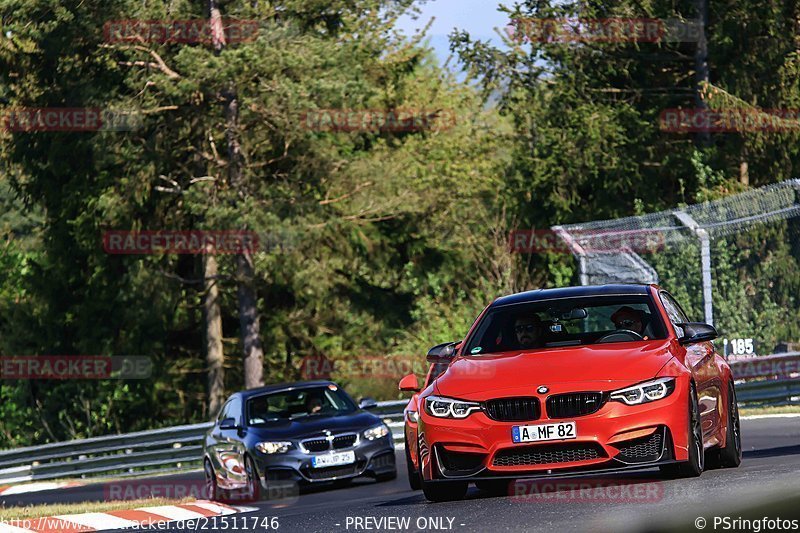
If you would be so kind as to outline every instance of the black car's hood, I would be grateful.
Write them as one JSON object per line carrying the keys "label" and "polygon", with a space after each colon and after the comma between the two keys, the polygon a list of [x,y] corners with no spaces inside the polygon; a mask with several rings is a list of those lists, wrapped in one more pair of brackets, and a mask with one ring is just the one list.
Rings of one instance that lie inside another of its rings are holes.
{"label": "black car's hood", "polygon": [[362,431],[380,423],[380,418],[368,412],[362,411],[356,411],[352,413],[333,416],[314,416],[299,418],[295,420],[288,420],[272,423],[268,425],[248,427],[247,432],[260,438],[279,439],[295,439],[319,435],[327,430],[332,433],[353,432]]}

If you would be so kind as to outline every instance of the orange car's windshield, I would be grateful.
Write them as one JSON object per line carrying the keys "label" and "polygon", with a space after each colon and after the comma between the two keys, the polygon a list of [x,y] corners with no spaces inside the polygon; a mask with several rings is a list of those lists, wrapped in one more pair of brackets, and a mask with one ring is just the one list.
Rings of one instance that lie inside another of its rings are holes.
{"label": "orange car's windshield", "polygon": [[633,342],[666,338],[666,330],[658,312],[649,296],[598,296],[542,301],[501,306],[489,311],[475,330],[463,353],[467,356],[510,351],[584,345],[615,342]]}

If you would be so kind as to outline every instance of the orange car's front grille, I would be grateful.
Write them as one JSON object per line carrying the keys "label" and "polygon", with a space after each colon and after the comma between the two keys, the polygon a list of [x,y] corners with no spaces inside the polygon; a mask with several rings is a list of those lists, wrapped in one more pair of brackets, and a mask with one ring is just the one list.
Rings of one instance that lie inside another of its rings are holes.
{"label": "orange car's front grille", "polygon": [[493,460],[493,466],[509,467],[514,466],[530,466],[591,460],[607,457],[602,447],[595,443],[566,443],[568,444],[539,445],[505,449],[497,452]]}
{"label": "orange car's front grille", "polygon": [[569,418],[588,415],[597,411],[601,408],[605,401],[604,395],[599,392],[577,392],[549,396],[546,402],[547,416],[552,419]]}
{"label": "orange car's front grille", "polygon": [[486,401],[484,405],[484,410],[488,417],[497,421],[530,421],[537,420],[540,416],[540,404],[538,398],[534,397],[519,397],[515,398],[508,398],[494,399]]}

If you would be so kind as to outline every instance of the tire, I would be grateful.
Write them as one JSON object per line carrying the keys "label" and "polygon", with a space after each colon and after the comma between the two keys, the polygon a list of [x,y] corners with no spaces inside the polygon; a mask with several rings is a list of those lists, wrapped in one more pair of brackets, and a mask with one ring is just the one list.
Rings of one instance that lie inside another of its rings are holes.
{"label": "tire", "polygon": [[696,392],[694,383],[690,385],[688,410],[689,412],[688,435],[689,461],[674,464],[662,465],[660,467],[661,472],[670,477],[681,478],[697,477],[701,475],[705,466],[705,455],[703,447],[701,416]]}
{"label": "tire", "polygon": [[510,488],[514,482],[514,480],[508,480],[504,479],[502,480],[486,480],[476,481],[475,484],[478,489],[492,496],[510,496]]}
{"label": "tire", "polygon": [[741,464],[742,456],[741,436],[738,406],[736,399],[735,389],[733,383],[729,383],[726,431],[726,443],[725,447],[715,449],[711,455],[707,458],[707,464],[715,468],[736,468]]}
{"label": "tire", "polygon": [[421,473],[421,460],[417,459],[420,467],[419,476],[423,492],[427,500],[431,502],[442,502],[458,500],[462,500],[466,494],[468,487],[468,482],[464,481],[444,481],[438,482],[426,481]]}
{"label": "tire", "polygon": [[405,454],[407,470],[408,479],[411,490],[416,491],[422,489],[421,478],[419,472],[413,465],[408,444],[407,437],[405,440]]}
{"label": "tire", "polygon": [[204,463],[206,498],[211,501],[218,501],[223,502],[227,499],[224,492],[219,487],[217,481],[216,476],[209,460],[205,460]]}
{"label": "tire", "polygon": [[459,500],[463,499],[467,491],[468,483],[460,481],[432,482],[422,480],[422,489],[426,499],[432,502],[441,502]]}
{"label": "tire", "polygon": [[259,500],[261,495],[261,485],[257,470],[253,461],[249,456],[245,456],[245,469],[247,477],[247,483],[244,495],[246,501],[254,502]]}

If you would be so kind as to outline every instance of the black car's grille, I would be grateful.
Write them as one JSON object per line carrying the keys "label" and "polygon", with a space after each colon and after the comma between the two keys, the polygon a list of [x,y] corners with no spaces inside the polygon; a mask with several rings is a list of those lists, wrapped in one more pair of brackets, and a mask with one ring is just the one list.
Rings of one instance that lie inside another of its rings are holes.
{"label": "black car's grille", "polygon": [[358,434],[354,433],[346,433],[330,437],[312,438],[301,441],[302,447],[308,452],[323,452],[332,449],[343,449],[352,447],[358,443]]}
{"label": "black car's grille", "polygon": [[485,402],[485,411],[488,416],[494,420],[501,421],[528,421],[537,420],[540,416],[540,404],[538,398],[532,397],[520,397],[516,398],[506,398],[489,400]]}
{"label": "black car's grille", "polygon": [[595,443],[568,443],[570,444],[540,445],[500,450],[495,456],[493,462],[494,466],[528,466],[589,460],[607,457],[601,447]]}
{"label": "black car's grille", "polygon": [[312,468],[304,469],[303,472],[309,479],[316,481],[330,480],[331,479],[358,475],[363,469],[365,465],[365,461],[362,460],[355,464],[323,468]]}
{"label": "black car's grille", "polygon": [[663,431],[657,431],[649,436],[636,439],[623,443],[618,446],[620,453],[616,458],[630,463],[643,462],[651,462],[659,459],[663,450]]}
{"label": "black car's grille", "polygon": [[357,438],[357,434],[350,434],[338,436],[333,439],[333,448],[336,449],[348,448],[353,446],[356,442]]}
{"label": "black car's grille", "polygon": [[318,452],[325,451],[329,449],[329,444],[328,440],[324,439],[312,439],[310,440],[303,441],[303,445],[308,451],[313,452]]}
{"label": "black car's grille", "polygon": [[604,397],[602,393],[596,392],[580,392],[576,393],[572,393],[553,395],[547,398],[546,405],[548,418],[554,419],[561,418],[569,418],[580,416],[588,415],[598,411],[604,402]]}

